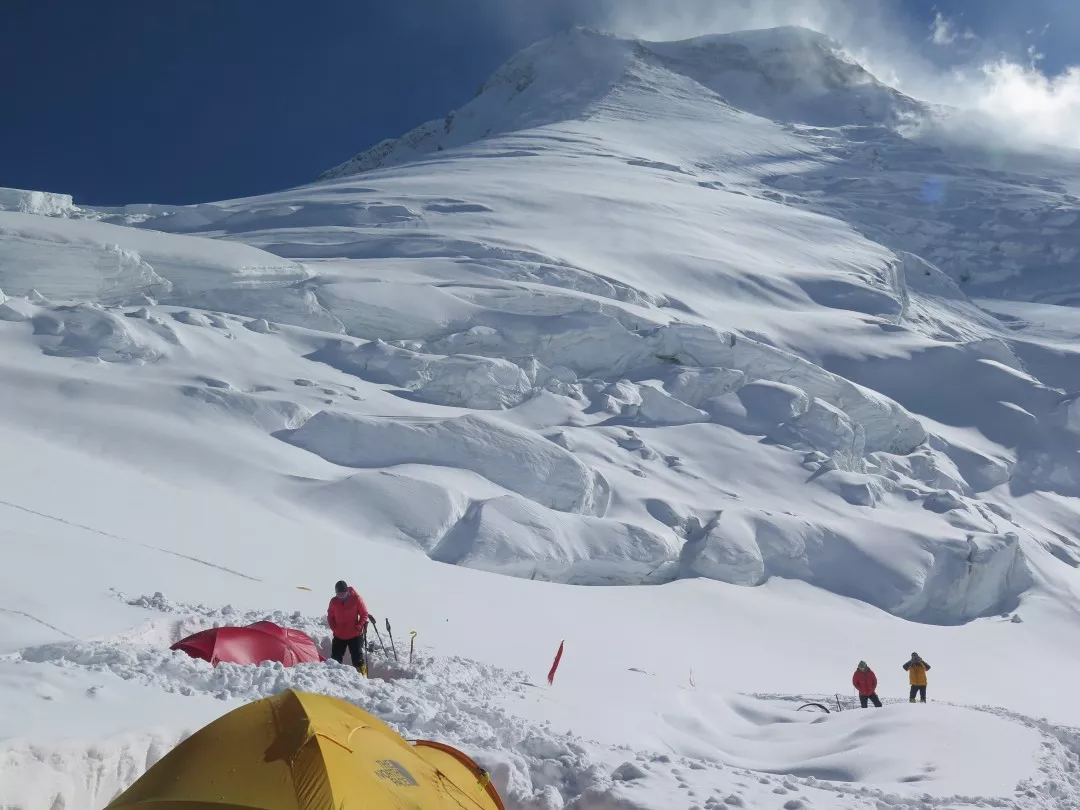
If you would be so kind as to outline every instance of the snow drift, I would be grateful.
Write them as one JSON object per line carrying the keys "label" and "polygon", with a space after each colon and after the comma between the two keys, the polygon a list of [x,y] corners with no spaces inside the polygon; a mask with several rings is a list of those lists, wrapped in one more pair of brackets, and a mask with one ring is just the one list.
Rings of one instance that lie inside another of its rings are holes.
{"label": "snow drift", "polygon": [[603,514],[606,508],[603,479],[572,454],[532,433],[475,414],[452,419],[425,421],[390,420],[323,411],[287,437],[288,441],[343,466],[375,468],[388,468],[406,464],[424,464],[468,469],[499,485],[555,510],[583,514]]}

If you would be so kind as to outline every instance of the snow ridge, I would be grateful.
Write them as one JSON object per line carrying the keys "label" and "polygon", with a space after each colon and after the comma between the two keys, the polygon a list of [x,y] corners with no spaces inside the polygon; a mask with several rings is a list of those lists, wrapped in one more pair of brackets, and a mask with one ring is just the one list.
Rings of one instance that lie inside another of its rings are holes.
{"label": "snow ridge", "polygon": [[509,60],[478,90],[474,100],[440,120],[426,123],[397,139],[386,140],[319,176],[321,180],[339,178],[399,164],[496,135],[590,116],[622,82],[640,85],[640,65],[654,66],[695,81],[736,108],[777,120],[824,126],[851,124],[896,124],[927,111],[922,105],[883,84],[842,52],[841,45],[814,31],[793,27],[703,37],[676,43],[655,43],[623,39],[583,28],[573,28],[529,48]]}

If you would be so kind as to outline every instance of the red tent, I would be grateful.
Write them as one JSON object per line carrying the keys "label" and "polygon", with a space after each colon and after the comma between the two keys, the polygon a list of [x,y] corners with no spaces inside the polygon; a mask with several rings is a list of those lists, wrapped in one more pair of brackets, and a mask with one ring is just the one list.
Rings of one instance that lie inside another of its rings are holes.
{"label": "red tent", "polygon": [[262,621],[243,627],[228,626],[205,630],[183,639],[169,648],[173,650],[182,650],[192,657],[208,661],[215,666],[222,661],[240,664],[257,664],[264,661],[277,661],[288,667],[300,663],[320,662],[325,660],[312,639],[301,631],[281,627],[269,621]]}

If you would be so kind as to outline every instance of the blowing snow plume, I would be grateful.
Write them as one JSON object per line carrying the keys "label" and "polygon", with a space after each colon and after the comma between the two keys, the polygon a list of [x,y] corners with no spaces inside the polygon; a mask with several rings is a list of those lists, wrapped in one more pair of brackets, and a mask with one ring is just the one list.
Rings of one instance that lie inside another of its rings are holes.
{"label": "blowing snow plume", "polygon": [[1040,44],[1062,13],[1039,2],[1030,5],[1024,20],[1039,21],[1035,28],[1018,19],[1017,9],[978,8],[971,19],[958,19],[934,8],[929,18],[915,18],[891,0],[741,0],[719,3],[708,0],[605,0],[599,25],[623,35],[653,40],[685,39],[708,34],[784,26],[805,27],[830,36],[881,81],[914,98],[946,108],[936,120],[926,122],[926,132],[965,142],[1027,150],[1080,147],[1080,66],[1068,65],[1048,71]]}

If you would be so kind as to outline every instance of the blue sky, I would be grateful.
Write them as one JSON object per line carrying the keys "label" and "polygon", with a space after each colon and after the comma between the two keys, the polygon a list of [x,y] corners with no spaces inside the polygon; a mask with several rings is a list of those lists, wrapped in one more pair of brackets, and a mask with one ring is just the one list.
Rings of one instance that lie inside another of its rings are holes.
{"label": "blue sky", "polygon": [[[648,31],[659,28],[690,34],[722,22],[781,0],[322,0],[302,5],[289,0],[195,0],[185,3],[149,3],[144,0],[115,0],[98,4],[51,0],[15,0],[0,5],[0,48],[5,60],[4,126],[0,126],[0,185],[66,192],[87,205],[138,202],[187,203],[255,194],[309,181],[320,172],[385,137],[393,137],[464,102],[500,63],[521,48],[572,23]],[[1032,43],[1045,55],[1040,67],[1054,73],[1080,57],[1080,11],[1071,10],[1075,0],[784,0],[781,9],[836,10],[863,25],[871,5],[888,21],[877,27],[903,40],[913,55],[939,64],[974,59],[1004,51],[1020,59]],[[930,38],[937,13],[944,15],[937,45]]]}

